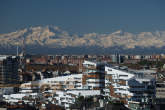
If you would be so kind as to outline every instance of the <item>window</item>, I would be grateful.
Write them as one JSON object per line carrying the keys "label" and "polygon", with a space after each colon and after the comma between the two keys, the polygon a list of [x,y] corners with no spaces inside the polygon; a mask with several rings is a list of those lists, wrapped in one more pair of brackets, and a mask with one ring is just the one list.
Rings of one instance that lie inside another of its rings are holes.
{"label": "window", "polygon": [[119,75],[119,77],[128,77],[128,75]]}

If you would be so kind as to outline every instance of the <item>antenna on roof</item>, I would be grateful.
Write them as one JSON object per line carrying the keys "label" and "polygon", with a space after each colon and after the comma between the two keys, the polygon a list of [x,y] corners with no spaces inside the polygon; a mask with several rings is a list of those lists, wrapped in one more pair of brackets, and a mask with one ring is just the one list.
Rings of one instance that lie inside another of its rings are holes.
{"label": "antenna on roof", "polygon": [[22,50],[20,58],[20,68],[21,68],[23,73],[26,72],[26,68],[25,61],[26,63],[25,59],[26,60],[25,56],[26,58],[25,51],[25,39],[23,37],[22,42]]}

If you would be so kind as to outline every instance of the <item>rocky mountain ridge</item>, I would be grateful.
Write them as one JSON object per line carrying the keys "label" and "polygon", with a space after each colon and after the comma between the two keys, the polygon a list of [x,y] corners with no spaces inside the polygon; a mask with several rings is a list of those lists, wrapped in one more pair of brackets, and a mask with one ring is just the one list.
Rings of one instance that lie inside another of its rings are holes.
{"label": "rocky mountain ridge", "polygon": [[157,48],[161,48],[165,46],[165,31],[146,32],[142,32],[137,34],[126,32],[119,30],[115,32],[107,34],[90,33],[82,35],[82,36],[75,34],[72,35],[68,32],[56,26],[40,26],[36,27],[33,27],[27,28],[13,32],[4,34],[0,34],[0,48],[9,48],[15,46],[22,46],[23,44],[27,46],[33,47],[34,46],[40,47],[57,48],[64,48],[71,47],[69,48],[84,47],[97,47],[105,49],[109,48],[118,47],[119,47],[125,50],[128,49],[133,49],[137,47],[144,48],[153,48],[151,47]]}

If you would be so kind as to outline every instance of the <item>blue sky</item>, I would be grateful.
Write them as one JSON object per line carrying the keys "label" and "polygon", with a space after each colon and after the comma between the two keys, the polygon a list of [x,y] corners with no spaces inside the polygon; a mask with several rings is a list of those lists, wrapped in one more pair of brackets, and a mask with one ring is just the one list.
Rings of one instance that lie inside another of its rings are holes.
{"label": "blue sky", "polygon": [[42,25],[40,26],[51,25],[55,25],[60,27],[65,30],[70,31],[68,32],[82,34],[91,32],[102,33],[106,33],[113,32],[120,29],[130,32],[154,31],[157,30],[165,30],[165,0],[0,0],[0,33],[5,33],[15,31],[15,30],[25,28],[31,26],[35,26]]}

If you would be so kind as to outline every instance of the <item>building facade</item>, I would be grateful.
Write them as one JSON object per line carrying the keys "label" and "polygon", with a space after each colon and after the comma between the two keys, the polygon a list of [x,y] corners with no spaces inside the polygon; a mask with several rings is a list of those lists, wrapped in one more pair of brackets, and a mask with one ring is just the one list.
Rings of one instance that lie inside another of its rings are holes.
{"label": "building facade", "polygon": [[143,104],[150,104],[154,101],[151,99],[155,98],[155,78],[151,76],[147,75],[143,73],[140,73],[130,72],[127,70],[120,70],[122,69],[106,66],[105,69],[105,74],[106,72],[105,79],[105,95],[111,97],[111,99],[115,100],[119,100],[124,103],[124,104],[128,106],[132,103],[137,102]]}
{"label": "building facade", "polygon": [[6,56],[2,56],[4,57],[0,57],[0,84],[17,84],[19,82],[18,69],[19,63],[19,59],[16,57]]}

